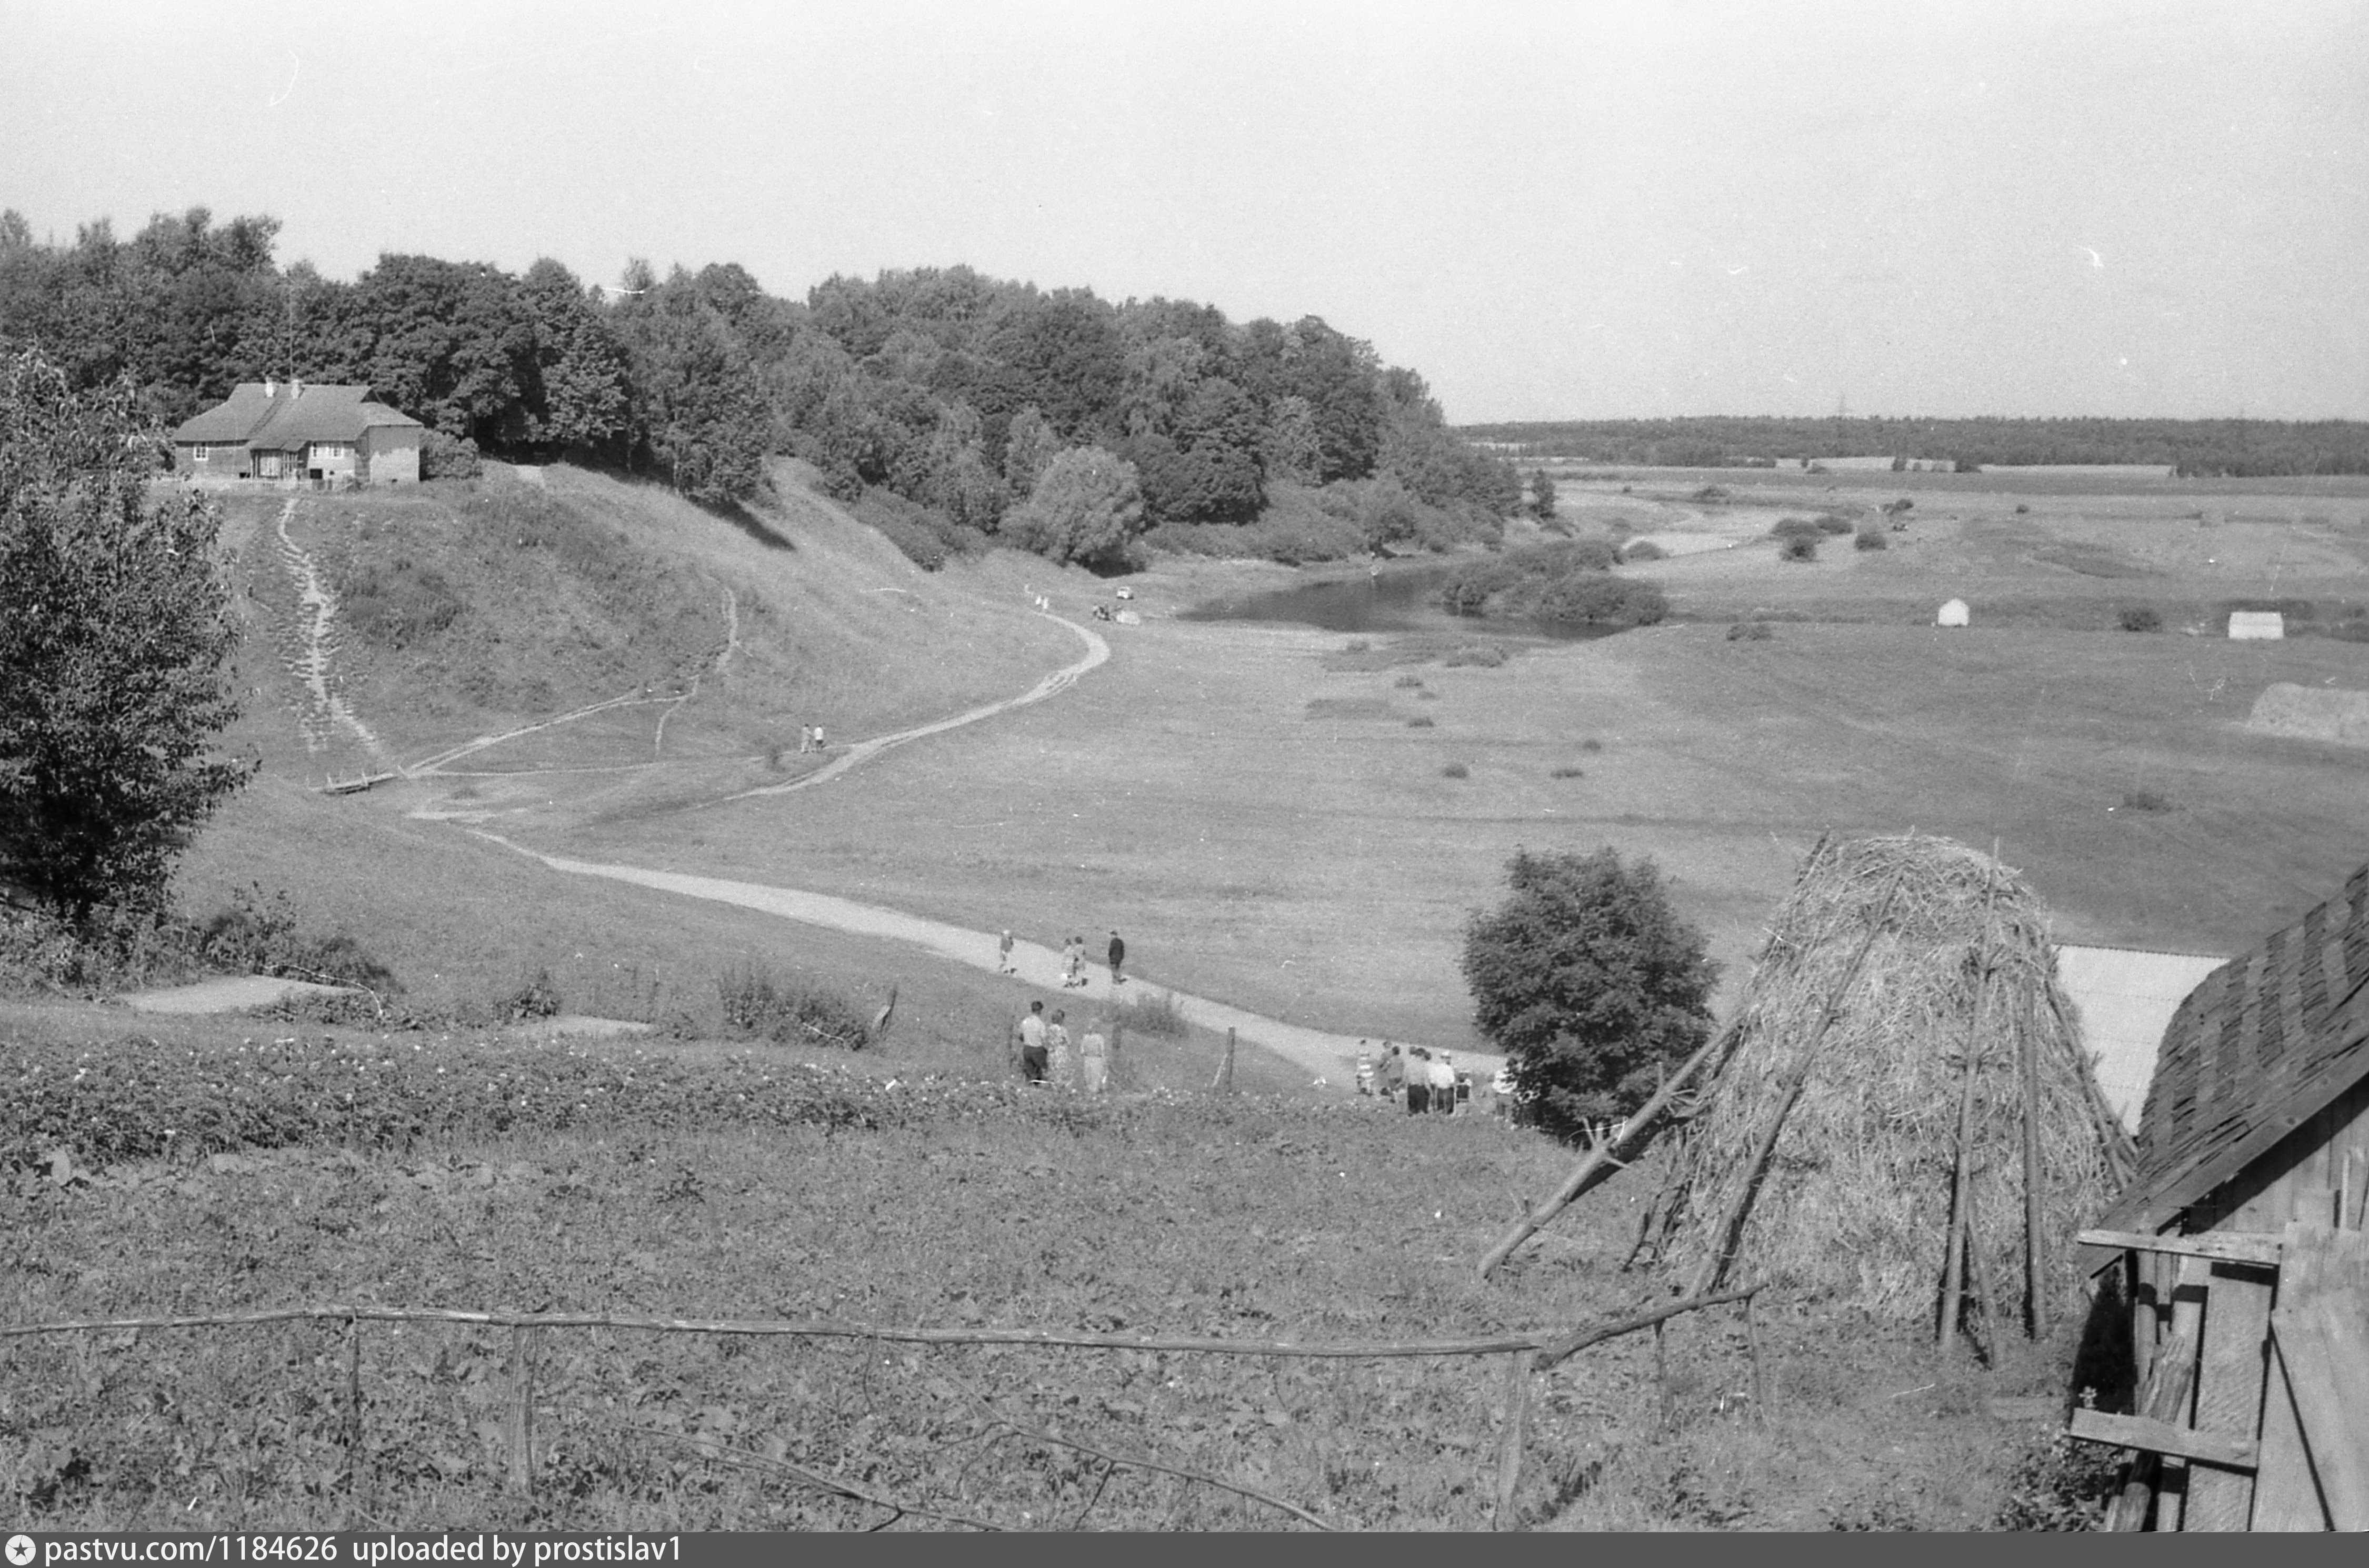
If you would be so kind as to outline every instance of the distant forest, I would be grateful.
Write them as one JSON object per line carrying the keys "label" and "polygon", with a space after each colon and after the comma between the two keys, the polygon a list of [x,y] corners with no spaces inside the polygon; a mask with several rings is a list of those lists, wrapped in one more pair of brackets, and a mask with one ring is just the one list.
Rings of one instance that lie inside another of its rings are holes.
{"label": "distant forest", "polygon": [[564,455],[657,475],[705,504],[731,504],[761,491],[768,454],[801,456],[919,559],[984,543],[1000,531],[1061,558],[1112,557],[1150,529],[1181,548],[1217,549],[1278,505],[1294,515],[1299,536],[1252,547],[1306,556],[1493,535],[1522,496],[1515,469],[1451,433],[1423,379],[1314,316],[1234,324],[1214,306],[1165,299],[1109,303],[1084,288],[1045,290],[956,267],[829,279],[798,301],[768,295],[738,264],[658,272],[635,260],[612,295],[546,258],[516,277],[491,265],[390,253],[349,283],[274,260],[278,220],[190,209],[119,239],[106,220],[82,226],[72,245],[37,243],[20,213],[0,213],[0,348],[38,348],[82,385],[129,377],[161,429],[265,377],[370,384],[379,398],[431,425],[430,466],[460,449],[533,461]]}
{"label": "distant forest", "polygon": [[1954,462],[1961,470],[2023,464],[2163,464],[2184,475],[2229,477],[2369,474],[2369,423],[2343,420],[2296,422],[2241,419],[1760,418],[1703,417],[1651,420],[1548,421],[1460,426],[1457,432],[1471,440],[1518,444],[1521,457],[1556,456],[1654,466],[1749,467],[1781,458],[1883,456]]}

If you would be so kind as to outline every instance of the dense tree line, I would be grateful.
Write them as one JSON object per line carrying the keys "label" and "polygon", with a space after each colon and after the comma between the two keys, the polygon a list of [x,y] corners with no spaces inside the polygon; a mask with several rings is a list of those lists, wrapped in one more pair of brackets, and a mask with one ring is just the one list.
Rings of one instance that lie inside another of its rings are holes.
{"label": "dense tree line", "polygon": [[126,242],[104,221],[82,227],[72,245],[37,243],[19,214],[0,214],[0,341],[40,348],[81,387],[130,381],[148,418],[167,426],[266,376],[362,383],[452,440],[515,458],[573,454],[658,473],[696,499],[724,504],[757,494],[770,453],[807,458],[840,498],[900,497],[895,515],[960,546],[1004,531],[1075,559],[1116,560],[1145,530],[1240,527],[1266,514],[1282,490],[1345,490],[1328,504],[1364,548],[1488,533],[1522,498],[1515,470],[1451,432],[1424,381],[1315,316],[1234,325],[1212,305],[1162,299],[1110,303],[1085,289],[1042,290],[956,267],[829,279],[798,303],[769,295],[737,264],[658,273],[636,261],[613,296],[545,258],[517,277],[486,264],[389,254],[349,283],[274,261],[277,220],[245,216],[219,225],[202,208],[157,216]]}
{"label": "dense tree line", "polygon": [[1663,419],[1505,423],[1459,427],[1458,433],[1471,440],[1516,444],[1526,456],[1556,456],[1658,466],[1734,467],[1763,464],[1777,459],[1886,455],[1953,461],[1962,468],[2031,464],[2162,464],[2196,477],[2369,474],[2369,422],[2343,420],[2303,422],[2244,419],[1767,418],[1701,417]]}

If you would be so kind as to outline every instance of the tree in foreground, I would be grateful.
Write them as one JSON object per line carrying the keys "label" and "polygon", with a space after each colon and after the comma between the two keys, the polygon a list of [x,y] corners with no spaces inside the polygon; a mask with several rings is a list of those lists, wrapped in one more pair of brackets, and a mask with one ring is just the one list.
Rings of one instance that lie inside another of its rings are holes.
{"label": "tree in foreground", "polygon": [[1506,1056],[1514,1082],[1539,1125],[1559,1137],[1574,1138],[1583,1124],[1626,1116],[1653,1095],[1665,1074],[1700,1046],[1712,1024],[1708,1001],[1716,975],[1700,933],[1677,915],[1658,869],[1648,857],[1626,865],[1608,846],[1591,854],[1517,851],[1508,865],[1509,898],[1494,911],[1475,913],[1466,930],[1461,967],[1475,1002],[1475,1023],[1484,1036]]}
{"label": "tree in foreground", "polygon": [[1556,510],[1557,490],[1553,478],[1544,468],[1533,470],[1530,479],[1532,515],[1541,521],[1553,518]]}
{"label": "tree in foreground", "polygon": [[154,447],[140,441],[129,383],[80,394],[37,351],[0,361],[0,873],[79,922],[97,906],[161,907],[174,858],[190,832],[246,780],[254,764],[210,755],[212,740],[237,715],[226,670],[238,636],[228,586],[215,555],[219,520],[201,497],[187,493],[150,506],[145,490]]}

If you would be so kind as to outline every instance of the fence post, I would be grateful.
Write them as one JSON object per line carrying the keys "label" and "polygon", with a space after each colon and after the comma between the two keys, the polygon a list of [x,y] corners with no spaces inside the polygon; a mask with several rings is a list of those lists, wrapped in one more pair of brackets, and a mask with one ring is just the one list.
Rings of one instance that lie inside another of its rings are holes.
{"label": "fence post", "polygon": [[349,1496],[358,1506],[366,1494],[364,1435],[360,1385],[361,1326],[360,1319],[348,1319],[348,1357],[346,1446],[349,1459]]}
{"label": "fence post", "polygon": [[1752,1397],[1755,1425],[1766,1425],[1768,1409],[1768,1386],[1765,1372],[1760,1337],[1758,1333],[1756,1314],[1756,1297],[1747,1297],[1744,1303],[1744,1317],[1746,1339],[1752,1369]]}
{"label": "fence post", "polygon": [[1523,1459],[1530,1378],[1535,1351],[1526,1350],[1510,1354],[1507,1358],[1506,1413],[1501,1444],[1494,1528],[1501,1531],[1512,1528],[1516,1522],[1516,1498]]}
{"label": "fence post", "polygon": [[1236,1048],[1236,1028],[1230,1025],[1227,1031],[1226,1042],[1215,1087],[1219,1092],[1232,1093]]}
{"label": "fence post", "polygon": [[531,1495],[533,1489],[533,1461],[532,1421],[533,1392],[532,1332],[521,1323],[512,1326],[510,1351],[511,1407],[508,1423],[509,1490],[520,1495]]}

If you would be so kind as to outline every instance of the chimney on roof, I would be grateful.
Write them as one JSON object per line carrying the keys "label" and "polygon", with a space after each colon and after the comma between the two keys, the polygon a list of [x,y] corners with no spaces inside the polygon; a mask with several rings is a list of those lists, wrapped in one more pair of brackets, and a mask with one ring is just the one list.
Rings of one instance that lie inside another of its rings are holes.
{"label": "chimney on roof", "polygon": [[264,384],[266,391],[267,399],[276,398],[278,384],[276,381],[268,379]]}

